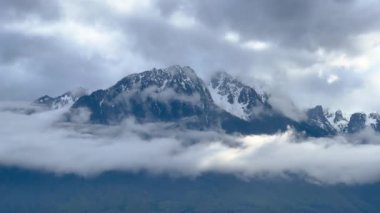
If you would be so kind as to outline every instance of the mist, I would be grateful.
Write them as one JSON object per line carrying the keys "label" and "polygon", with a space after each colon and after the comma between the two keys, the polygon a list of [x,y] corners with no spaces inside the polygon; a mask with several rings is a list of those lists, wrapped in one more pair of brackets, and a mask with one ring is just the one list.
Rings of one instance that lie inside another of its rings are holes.
{"label": "mist", "polygon": [[173,129],[171,123],[161,123],[139,124],[131,119],[125,120],[122,124],[115,126],[91,125],[83,123],[88,113],[83,112],[78,122],[68,123],[63,121],[62,117],[70,108],[50,111],[32,111],[36,113],[27,113],[30,106],[25,107],[25,103],[2,102],[0,106],[0,166],[12,166],[48,172],[60,175],[69,174],[74,174],[90,178],[108,171],[146,172],[156,175],[185,176],[193,178],[208,173],[232,174],[244,179],[259,178],[291,178],[295,175],[315,184],[362,184],[375,182],[380,180],[380,136],[369,130],[348,137],[338,136],[330,138],[300,138],[290,129],[286,132],[273,135],[252,135],[248,136],[234,135],[227,135],[220,132],[185,130]]}

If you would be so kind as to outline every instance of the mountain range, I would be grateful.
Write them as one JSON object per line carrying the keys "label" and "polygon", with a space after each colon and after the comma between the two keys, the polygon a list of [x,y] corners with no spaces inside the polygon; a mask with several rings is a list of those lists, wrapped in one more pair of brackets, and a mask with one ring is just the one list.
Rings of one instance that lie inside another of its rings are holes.
{"label": "mountain range", "polygon": [[286,115],[279,110],[279,106],[271,105],[271,95],[241,81],[225,72],[217,72],[206,82],[199,78],[193,69],[187,66],[174,65],[164,69],[154,69],[126,76],[108,89],[99,89],[89,94],[83,89],[72,92],[68,92],[58,97],[42,96],[32,103],[48,109],[56,109],[66,106],[71,106],[70,111],[66,116],[68,121],[73,121],[79,109],[87,109],[90,113],[89,122],[98,124],[111,125],[117,124],[128,118],[132,118],[141,123],[152,122],[171,122],[182,128],[223,131],[227,133],[254,134],[271,134],[284,131],[291,128],[307,136],[321,137],[356,133],[367,128],[380,132],[380,115],[376,113],[367,114],[359,112],[346,117],[341,110],[331,113],[319,105],[304,112],[304,119],[297,120]]}

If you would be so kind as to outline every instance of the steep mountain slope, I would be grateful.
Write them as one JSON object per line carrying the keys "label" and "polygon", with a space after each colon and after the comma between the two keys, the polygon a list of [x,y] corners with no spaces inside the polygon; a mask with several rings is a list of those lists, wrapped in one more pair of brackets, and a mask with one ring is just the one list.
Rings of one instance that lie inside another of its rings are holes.
{"label": "steep mountain slope", "polygon": [[226,111],[238,117],[263,128],[270,128],[280,130],[285,130],[287,126],[292,127],[299,131],[305,132],[307,135],[319,137],[337,134],[335,130],[324,116],[322,107],[318,106],[307,111],[307,120],[297,122],[277,111],[269,104],[270,94],[263,92],[259,92],[254,88],[244,84],[236,78],[224,72],[217,72],[212,77],[208,85],[212,98],[217,105]]}
{"label": "steep mountain slope", "polygon": [[347,132],[348,120],[343,114],[344,113],[340,110],[338,110],[334,113],[331,113],[326,110],[324,113],[325,117],[338,133],[345,133]]}
{"label": "steep mountain slope", "polygon": [[308,122],[315,126],[319,126],[327,132],[330,132],[331,135],[336,134],[349,134],[356,133],[368,128],[380,132],[380,115],[377,113],[371,113],[367,114],[362,112],[358,112],[354,113],[347,118],[341,110],[337,110],[334,114],[328,111],[323,109],[322,106],[316,106],[316,107],[308,110]]}
{"label": "steep mountain slope", "polygon": [[370,126],[376,131],[380,132],[380,114],[376,113],[370,113],[368,116],[367,122],[366,123],[368,127],[368,125]]}
{"label": "steep mountain slope", "polygon": [[215,109],[212,99],[206,86],[190,67],[181,67],[176,65],[163,69],[155,69],[136,74],[132,74],[124,78],[111,87],[105,90],[98,90],[87,96],[83,96],[74,104],[73,108],[87,107],[91,112],[91,121],[99,123],[108,124],[117,123],[126,118],[132,117],[142,122],[157,121],[176,121],[180,120],[203,126],[210,126],[211,121],[209,117]]}
{"label": "steep mountain slope", "polygon": [[[206,85],[195,73],[190,67],[181,67],[177,65],[162,69],[155,69],[136,74],[132,74],[124,78],[111,87],[105,90],[98,90],[87,96],[83,96],[73,105],[72,109],[87,108],[91,113],[90,120],[95,123],[110,124],[120,123],[124,118],[133,118],[140,122],[153,122],[157,121],[170,122],[177,122],[178,125],[200,129],[222,129],[228,133],[236,132],[245,134],[260,133],[266,133],[270,134],[280,131],[286,130],[288,126],[296,126],[295,122],[273,111],[267,113],[258,117],[248,119],[243,119],[232,114],[215,104]],[[270,108],[265,102],[262,96],[259,102],[254,102],[249,95],[255,95],[250,88],[245,88],[245,95],[242,99],[248,103],[248,109],[253,109],[254,106],[259,106]]]}
{"label": "steep mountain slope", "polygon": [[315,107],[307,110],[306,115],[307,113],[307,121],[306,119],[305,123],[311,126],[312,127],[322,135],[334,135],[338,132],[336,130],[326,117],[326,116],[321,105],[319,105]]}
{"label": "steep mountain slope", "polygon": [[347,126],[347,132],[350,133],[355,133],[360,131],[366,128],[371,128],[376,131],[379,131],[380,129],[380,115],[377,113],[371,113],[368,115],[364,113],[355,113],[351,115],[349,122]]}
{"label": "steep mountain slope", "polygon": [[246,120],[250,120],[271,109],[269,103],[267,102],[268,96],[267,94],[262,94],[258,93],[255,89],[244,84],[239,80],[224,72],[216,72],[212,77],[208,85],[209,90],[215,103],[216,104],[228,112],[242,119]]}
{"label": "steep mountain slope", "polygon": [[355,113],[347,120],[341,111],[330,113],[321,106],[317,106],[306,111],[307,119],[296,121],[275,110],[269,103],[270,95],[258,92],[254,88],[244,84],[240,81],[226,73],[222,72],[216,73],[207,85],[196,74],[191,68],[176,65],[163,69],[153,69],[141,73],[133,74],[127,76],[108,89],[95,91],[89,95],[76,96],[69,92],[56,98],[45,96],[35,102],[53,109],[75,102],[68,117],[70,121],[75,115],[78,108],[87,108],[90,113],[90,122],[104,124],[117,124],[128,118],[132,118],[139,122],[172,122],[179,126],[187,128],[223,130],[228,133],[255,134],[271,134],[292,128],[309,136],[319,137],[358,132],[365,128],[370,127],[378,131],[380,130],[380,116],[374,112],[368,115],[361,113]]}

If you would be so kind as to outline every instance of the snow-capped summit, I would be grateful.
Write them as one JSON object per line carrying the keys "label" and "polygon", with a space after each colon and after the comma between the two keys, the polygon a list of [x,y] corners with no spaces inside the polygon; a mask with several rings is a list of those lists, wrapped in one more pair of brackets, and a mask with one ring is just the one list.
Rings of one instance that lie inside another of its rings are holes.
{"label": "snow-capped summit", "polygon": [[53,97],[46,95],[43,96],[34,101],[33,104],[36,105],[44,107],[48,109],[60,109],[60,108],[73,105],[80,97],[87,94],[87,89],[81,87],[74,90],[70,91],[69,91],[59,96],[55,97]]}
{"label": "snow-capped summit", "polygon": [[163,71],[169,73],[174,76],[177,75],[181,75],[194,79],[198,78],[195,72],[192,68],[188,66],[184,66],[182,67],[179,65],[173,65],[168,67],[164,69],[163,70]]}
{"label": "snow-capped summit", "polygon": [[371,113],[367,116],[367,120],[366,125],[369,126],[370,126],[375,129],[378,130],[380,129],[380,114],[378,113]]}
{"label": "snow-capped summit", "polygon": [[78,108],[87,108],[90,113],[90,122],[105,124],[117,124],[127,118],[132,118],[139,122],[174,122],[180,126],[202,129],[219,129],[228,132],[235,132],[243,134],[271,134],[281,131],[286,131],[289,127],[293,127],[299,131],[303,131],[312,136],[321,136],[331,134],[318,127],[311,126],[307,123],[299,123],[274,110],[268,102],[268,95],[260,94],[253,88],[245,85],[238,80],[225,73],[217,73],[212,79],[208,87],[196,74],[190,67],[183,67],[176,65],[163,69],[154,69],[126,76],[108,89],[96,91],[89,95],[82,96],[72,107],[72,113],[68,115],[69,121],[71,116],[75,116]]}
{"label": "snow-capped summit", "polygon": [[105,124],[117,124],[128,118],[132,118],[139,122],[168,122],[175,123],[182,127],[188,127],[200,129],[216,129],[243,134],[271,134],[281,131],[285,131],[290,127],[309,136],[320,137],[357,132],[369,126],[380,132],[380,115],[375,113],[367,115],[362,113],[355,113],[348,120],[340,110],[332,114],[319,105],[306,111],[306,119],[300,120],[295,120],[277,111],[279,106],[273,106],[268,103],[269,95],[259,92],[255,88],[248,86],[225,72],[219,72],[215,74],[207,85],[202,81],[190,67],[176,65],[161,69],[153,69],[139,73],[129,75],[107,89],[100,89],[88,95],[79,96],[72,92],[66,93],[55,98],[44,96],[35,102],[55,109],[75,101],[68,115],[68,120],[77,115],[78,108],[87,108],[90,113],[90,118],[89,122]]}
{"label": "snow-capped summit", "polygon": [[205,114],[213,105],[211,96],[205,84],[195,73],[190,67],[183,67],[176,65],[163,69],[154,69],[138,73],[129,75],[119,81],[113,86],[105,90],[99,90],[87,96],[83,96],[74,104],[73,108],[86,107],[92,112],[91,117],[92,121],[103,123],[109,123],[118,122],[124,118],[132,116],[141,120],[148,120],[173,121],[179,119],[193,117],[198,117],[202,119],[206,119]]}
{"label": "snow-capped summit", "polygon": [[326,113],[321,105],[318,105],[313,108],[307,110],[306,115],[307,113],[307,123],[312,126],[324,131],[327,135],[332,135],[336,133],[336,129],[333,126],[329,121],[328,117],[330,117],[328,114],[326,117]]}
{"label": "snow-capped summit", "polygon": [[178,93],[186,95],[191,95],[197,93],[204,98],[212,100],[210,96],[207,92],[207,88],[203,82],[195,73],[191,68],[186,66],[182,67],[178,65],[174,65],[164,69],[158,69],[154,68],[151,70],[140,73],[134,74],[129,75],[124,78],[115,84],[116,85],[108,89],[109,90],[115,89],[118,92],[130,92],[133,90],[144,90],[148,88],[157,92],[161,92],[164,90],[173,90]]}
{"label": "snow-capped summit", "polygon": [[212,77],[208,85],[208,88],[215,103],[220,107],[232,114],[246,120],[249,120],[261,113],[264,109],[269,107],[269,103],[267,102],[268,96],[266,93],[261,94],[251,87],[244,84],[236,78],[224,72],[216,72]]}
{"label": "snow-capped summit", "polygon": [[[324,111],[324,116],[328,121],[328,123],[337,131],[335,132],[341,134],[352,133],[356,133],[361,131],[367,128],[371,128],[376,131],[380,132],[380,114],[376,113],[370,113],[368,114],[361,112],[354,113],[350,115],[345,115],[341,110],[337,110],[335,113],[331,113],[327,110]],[[326,126],[327,128],[327,123]]]}
{"label": "snow-capped summit", "polygon": [[325,116],[329,122],[335,129],[337,132],[342,133],[346,132],[347,130],[348,122],[349,122],[347,118],[344,116],[342,111],[341,110],[337,110],[335,113],[331,113],[327,110],[324,112]]}

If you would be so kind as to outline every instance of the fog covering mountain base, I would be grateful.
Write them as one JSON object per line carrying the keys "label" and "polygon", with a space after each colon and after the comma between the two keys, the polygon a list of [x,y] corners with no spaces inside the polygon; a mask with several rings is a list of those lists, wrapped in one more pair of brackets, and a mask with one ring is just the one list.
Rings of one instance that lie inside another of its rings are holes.
{"label": "fog covering mountain base", "polygon": [[[271,102],[271,94],[261,93],[225,73],[217,73],[207,85],[190,67],[173,66],[165,69],[155,69],[127,76],[108,89],[96,91],[88,95],[72,96],[68,93],[48,100],[45,105],[43,97],[31,104],[27,103],[2,102],[0,106],[0,133],[2,140],[0,144],[0,164],[4,166],[13,166],[62,174],[75,174],[86,177],[92,177],[108,171],[147,172],[151,174],[162,174],[178,177],[198,177],[208,173],[231,174],[243,179],[262,178],[288,178],[297,177],[312,183],[321,184],[362,184],[380,181],[380,153],[379,136],[373,123],[377,119],[375,114],[371,114],[372,122],[367,122],[367,115],[353,114],[348,122],[347,130],[339,131],[332,123],[344,120],[342,113],[337,112],[331,122],[331,115],[320,106],[307,110],[301,119],[286,114]],[[229,108],[232,104],[235,108],[241,106],[241,111],[237,113]]]}

